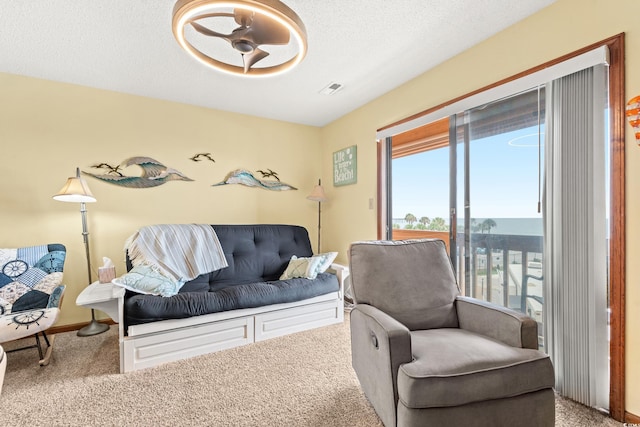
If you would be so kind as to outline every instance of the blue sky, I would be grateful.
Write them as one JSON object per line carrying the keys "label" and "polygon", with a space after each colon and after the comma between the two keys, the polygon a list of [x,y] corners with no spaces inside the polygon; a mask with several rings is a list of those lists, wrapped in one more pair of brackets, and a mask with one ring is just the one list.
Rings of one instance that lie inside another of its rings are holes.
{"label": "blue sky", "polygon": [[[472,141],[471,146],[471,217],[476,218],[540,218],[541,214],[537,214],[538,190],[538,146],[537,127],[532,127]],[[430,218],[443,217],[448,223],[449,201],[449,155],[448,148],[444,148],[392,160],[392,174],[393,218],[403,218],[408,213],[412,213],[418,218],[425,216]],[[458,186],[462,190],[462,144],[458,151],[459,179]],[[462,192],[460,189],[458,198],[459,212],[462,207]],[[540,143],[544,144],[544,134]]]}

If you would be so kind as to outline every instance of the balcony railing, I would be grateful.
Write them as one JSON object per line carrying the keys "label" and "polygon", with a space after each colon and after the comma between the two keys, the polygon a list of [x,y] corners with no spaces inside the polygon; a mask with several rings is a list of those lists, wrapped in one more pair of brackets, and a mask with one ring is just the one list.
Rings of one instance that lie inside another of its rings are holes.
{"label": "balcony railing", "polygon": [[449,242],[449,232],[433,231],[429,230],[397,229],[393,229],[393,240],[403,240],[421,238],[435,238],[443,240],[446,246],[448,254],[450,253]]}

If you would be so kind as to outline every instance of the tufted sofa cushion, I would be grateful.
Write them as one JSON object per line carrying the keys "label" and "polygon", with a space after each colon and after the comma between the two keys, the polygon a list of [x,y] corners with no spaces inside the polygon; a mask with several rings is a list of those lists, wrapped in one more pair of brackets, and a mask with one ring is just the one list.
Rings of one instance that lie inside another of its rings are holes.
{"label": "tufted sofa cushion", "polygon": [[[298,278],[287,280],[279,280],[293,255],[300,257],[309,257],[313,254],[307,230],[301,226],[274,224],[258,225],[212,225],[217,235],[229,266],[217,271],[201,275],[183,286],[177,295],[168,298],[151,295],[144,295],[128,292],[125,301],[125,326],[167,319],[183,318],[222,311],[297,301],[340,290],[336,276],[326,273],[320,274],[313,280]],[[127,259],[127,269],[132,268]]]}
{"label": "tufted sofa cushion", "polygon": [[[233,285],[277,280],[284,271],[292,255],[300,257],[307,257],[313,254],[307,231],[304,227],[287,225],[213,225],[228,262],[228,267],[209,274],[202,278],[209,282],[209,290],[213,291],[226,287],[229,283]],[[200,278],[193,280],[197,282]]]}
{"label": "tufted sofa cushion", "polygon": [[314,279],[298,278],[265,282],[258,282],[239,285],[229,285],[225,288],[209,292],[181,292],[171,297],[161,297],[150,295],[142,295],[129,298],[125,303],[128,325],[151,322],[173,318],[185,318],[193,316],[237,309],[258,307],[274,304],[298,301],[337,291],[338,285],[335,275],[327,273],[321,273]]}

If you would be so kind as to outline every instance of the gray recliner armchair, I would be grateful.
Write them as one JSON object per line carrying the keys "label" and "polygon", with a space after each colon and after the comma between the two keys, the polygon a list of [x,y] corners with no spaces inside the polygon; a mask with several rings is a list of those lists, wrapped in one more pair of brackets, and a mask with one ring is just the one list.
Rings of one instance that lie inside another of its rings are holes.
{"label": "gray recliner armchair", "polygon": [[351,245],[349,254],[352,286],[355,305],[350,315],[352,355],[352,364],[365,394],[386,426],[553,426],[555,421],[554,372],[549,356],[538,350],[537,323],[521,313],[479,300],[461,296],[443,241],[434,239],[423,240],[355,242]]}

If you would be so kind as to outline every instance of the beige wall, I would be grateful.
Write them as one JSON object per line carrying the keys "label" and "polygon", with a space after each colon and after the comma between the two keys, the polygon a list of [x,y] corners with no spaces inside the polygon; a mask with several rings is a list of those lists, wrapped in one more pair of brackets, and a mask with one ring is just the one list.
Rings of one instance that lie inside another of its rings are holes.
{"label": "beige wall", "polygon": [[[318,128],[268,120],[82,87],[0,73],[0,138],[4,161],[0,173],[0,218],[2,247],[13,247],[52,242],[65,243],[68,253],[64,282],[68,285],[59,325],[80,323],[89,320],[89,310],[75,306],[75,298],[88,282],[79,204],[57,202],[52,199],[76,168],[97,172],[89,167],[98,161],[116,164],[131,156],[148,156],[181,171],[195,182],[176,181],[148,189],[126,189],[88,177],[87,181],[98,202],[87,204],[94,281],[103,256],[111,257],[116,263],[118,275],[124,272],[123,245],[126,238],[142,225],[158,223],[289,223],[306,226],[315,248],[318,205],[305,198],[317,182],[320,172],[320,132]],[[270,191],[238,185],[211,187],[236,168],[254,170],[270,168],[278,173],[282,181],[298,187],[299,191]],[[216,162],[193,162],[188,158],[199,152],[211,152]],[[131,174],[140,172],[133,167]]]}
{"label": "beige wall", "polygon": [[[320,176],[330,200],[323,205],[323,250],[340,250],[339,261],[347,262],[346,251],[351,241],[376,238],[377,212],[368,205],[376,196],[375,129],[616,34],[626,32],[626,100],[640,93],[640,3],[636,0],[562,0],[322,129],[248,117],[241,115],[0,73],[0,144],[3,154],[0,184],[2,247],[6,247],[57,241],[65,244],[69,252],[64,281],[69,285],[60,325],[87,321],[89,311],[75,307],[75,298],[87,282],[78,205],[57,202],[50,199],[79,165],[85,171],[95,162],[119,163],[124,158],[137,155],[151,156],[189,175],[195,182],[171,182],[153,189],[131,190],[87,179],[99,203],[88,205],[93,264],[96,268],[104,255],[116,260],[119,274],[123,271],[123,242],[135,229],[146,224],[166,222],[241,223],[295,223],[307,227],[315,248],[317,205],[304,199]],[[640,222],[634,220],[640,212],[640,196],[633,189],[640,176],[640,149],[627,128],[627,356],[627,411],[640,416],[640,365],[633,362],[640,359],[640,291],[635,285],[640,279],[640,265],[634,261],[640,254]],[[300,191],[272,192],[238,186],[210,188],[229,171],[240,167],[251,169],[270,168],[276,170],[284,181],[298,187]],[[358,183],[333,188],[331,153],[351,145],[358,145]],[[197,152],[212,152],[216,164],[193,163],[187,158]]]}
{"label": "beige wall", "polygon": [[[376,196],[376,154],[375,133],[377,129],[401,119],[586,46],[622,32],[626,33],[626,100],[640,93],[640,32],[638,25],[640,14],[640,3],[636,0],[560,0],[553,5],[476,46],[322,129],[322,137],[324,154],[323,177],[331,177],[331,153],[346,146],[358,144],[358,184],[346,187],[328,187],[327,195],[331,200],[325,210],[324,241],[336,250],[341,251],[342,261],[346,260],[346,250],[353,240],[376,238],[376,212],[368,209],[368,198]],[[636,285],[640,280],[640,264],[634,261],[640,256],[640,221],[635,220],[640,209],[640,195],[634,190],[640,176],[640,149],[627,126],[627,278],[626,361],[627,411],[640,416],[640,364],[636,363],[640,358],[640,291]]]}

